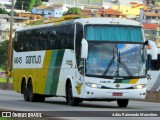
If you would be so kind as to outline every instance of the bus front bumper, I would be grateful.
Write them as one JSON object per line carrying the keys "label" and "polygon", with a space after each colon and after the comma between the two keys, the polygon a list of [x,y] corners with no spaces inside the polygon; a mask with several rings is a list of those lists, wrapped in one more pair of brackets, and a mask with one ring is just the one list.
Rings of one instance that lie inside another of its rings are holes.
{"label": "bus front bumper", "polygon": [[93,88],[87,87],[85,91],[84,99],[114,99],[112,100],[121,99],[144,99],[146,94],[146,88],[140,89],[122,89],[124,90],[118,89],[103,89]]}

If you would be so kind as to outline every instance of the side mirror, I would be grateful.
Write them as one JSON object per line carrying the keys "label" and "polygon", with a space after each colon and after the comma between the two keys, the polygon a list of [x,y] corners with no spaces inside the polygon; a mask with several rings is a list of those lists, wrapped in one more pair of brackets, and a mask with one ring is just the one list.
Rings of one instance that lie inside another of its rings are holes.
{"label": "side mirror", "polygon": [[83,58],[87,59],[88,55],[88,41],[87,43],[86,39],[82,38],[81,45],[81,58]]}
{"label": "side mirror", "polygon": [[157,60],[157,54],[158,56],[157,47],[155,43],[156,42],[150,41],[152,40],[148,40],[143,44],[145,45],[149,45],[151,48],[151,52],[150,53],[152,57],[152,60]]}

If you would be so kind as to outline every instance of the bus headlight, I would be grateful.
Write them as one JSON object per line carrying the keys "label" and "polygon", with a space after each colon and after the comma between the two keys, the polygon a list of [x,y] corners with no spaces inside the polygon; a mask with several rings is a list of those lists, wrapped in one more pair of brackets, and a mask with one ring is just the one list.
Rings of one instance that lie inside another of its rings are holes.
{"label": "bus headlight", "polygon": [[98,84],[92,83],[90,83],[88,82],[87,81],[86,86],[93,88],[101,88],[103,86]]}
{"label": "bus headlight", "polygon": [[146,84],[141,84],[133,86],[135,90],[136,89],[142,89],[146,87]]}

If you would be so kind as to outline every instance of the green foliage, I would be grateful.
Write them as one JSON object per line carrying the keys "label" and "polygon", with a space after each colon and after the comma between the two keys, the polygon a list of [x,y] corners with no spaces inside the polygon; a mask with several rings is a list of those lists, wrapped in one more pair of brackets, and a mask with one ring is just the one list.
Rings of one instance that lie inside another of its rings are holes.
{"label": "green foliage", "polygon": [[74,14],[81,15],[81,11],[80,8],[72,7],[73,8],[68,8],[68,10],[64,15]]}
{"label": "green foliage", "polygon": [[22,9],[22,3],[23,5],[23,9],[27,11],[31,11],[34,6],[37,6],[42,4],[42,1],[40,0],[17,0],[15,4],[15,8],[20,9]]}
{"label": "green foliage", "polygon": [[44,20],[37,20],[39,21],[35,21],[29,24],[30,25],[40,25],[44,23]]}
{"label": "green foliage", "polygon": [[8,12],[4,9],[0,8],[0,14],[8,14]]}
{"label": "green foliage", "polygon": [[[19,14],[14,11],[13,15],[16,16]],[[11,12],[10,12],[7,14],[11,16]]]}
{"label": "green foliage", "polygon": [[10,41],[7,40],[3,41],[0,45],[0,66],[2,69],[6,69],[7,65],[7,60],[8,50],[8,46],[9,42]]}
{"label": "green foliage", "polygon": [[34,7],[35,6],[39,6],[42,5],[42,1],[40,0],[36,0],[35,3]]}
{"label": "green foliage", "polygon": [[15,8],[20,9],[22,9],[22,4],[24,5],[24,3],[22,3],[24,1],[25,3],[25,0],[16,0],[15,7]]}
{"label": "green foliage", "polygon": [[27,11],[31,11],[35,4],[35,0],[28,0],[30,4],[29,5],[27,9]]}

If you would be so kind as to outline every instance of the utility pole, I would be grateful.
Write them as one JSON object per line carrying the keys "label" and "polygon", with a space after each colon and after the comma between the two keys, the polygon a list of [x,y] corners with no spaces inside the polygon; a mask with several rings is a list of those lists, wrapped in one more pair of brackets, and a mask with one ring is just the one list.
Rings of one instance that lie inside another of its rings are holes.
{"label": "utility pole", "polygon": [[6,89],[8,87],[9,83],[9,79],[11,71],[12,55],[12,35],[13,29],[12,31],[13,27],[12,29],[13,24],[13,20],[14,6],[14,0],[12,0],[12,5],[11,14],[10,27],[9,41],[8,50],[8,59],[7,70],[8,74],[7,72],[6,86]]}
{"label": "utility pole", "polygon": [[20,1],[22,2],[22,13],[23,11],[23,7],[24,1]]}
{"label": "utility pole", "polygon": [[76,7],[78,7],[78,0],[76,0]]}

